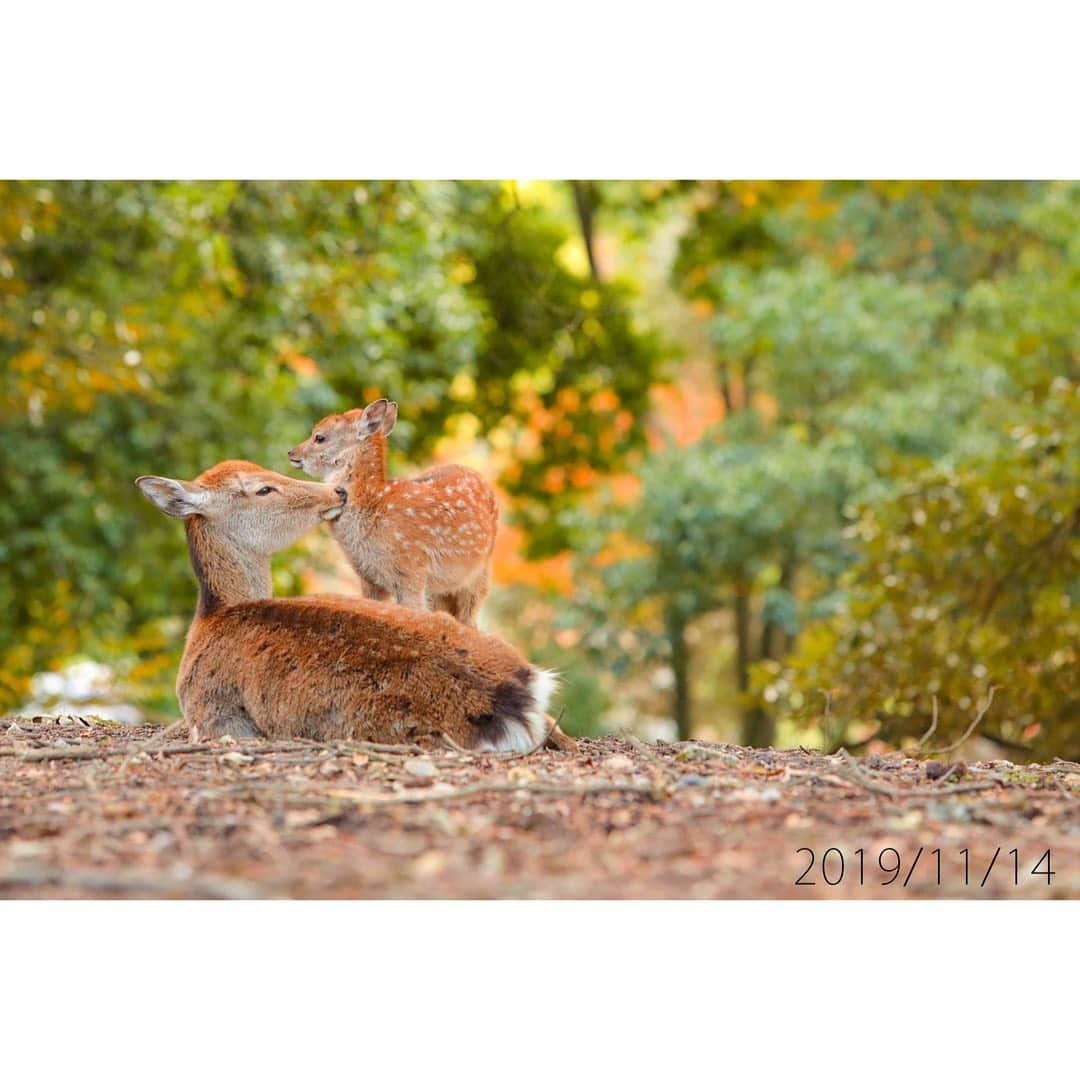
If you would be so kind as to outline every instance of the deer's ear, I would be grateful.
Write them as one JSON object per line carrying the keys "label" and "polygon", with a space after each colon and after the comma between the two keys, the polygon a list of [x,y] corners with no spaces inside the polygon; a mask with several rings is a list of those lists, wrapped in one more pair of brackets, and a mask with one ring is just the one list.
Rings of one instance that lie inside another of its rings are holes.
{"label": "deer's ear", "polygon": [[208,493],[196,485],[169,478],[151,475],[138,477],[135,482],[145,496],[167,515],[182,518],[199,512],[208,497]]}
{"label": "deer's ear", "polygon": [[380,431],[384,436],[389,434],[395,424],[397,416],[397,405],[385,399],[378,399],[367,406],[364,410],[358,423],[357,430],[358,439],[365,439]]}

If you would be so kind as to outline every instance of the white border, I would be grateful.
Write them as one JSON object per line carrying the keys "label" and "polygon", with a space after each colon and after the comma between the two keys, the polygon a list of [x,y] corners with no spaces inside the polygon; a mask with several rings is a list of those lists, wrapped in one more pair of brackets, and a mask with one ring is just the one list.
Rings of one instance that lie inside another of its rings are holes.
{"label": "white border", "polygon": [[[99,4],[42,2],[5,9],[0,176],[896,176],[1075,176],[1075,13],[1066,3],[780,3],[602,3],[345,5],[325,3],[244,5],[196,0],[164,7],[104,0]],[[1054,1066],[1075,1021],[1077,957],[1074,905],[726,902],[646,904],[6,904],[0,1013],[6,1023],[5,1072],[19,1076],[107,1070],[110,1076],[272,1075],[438,1075],[456,1068],[480,1075],[695,1075],[703,1071],[758,1075],[1042,1072]]]}
{"label": "white border", "polygon": [[271,1076],[467,1076],[800,1076],[1027,1075],[1069,1063],[1065,1048],[1075,1022],[1078,949],[1074,904],[905,902],[283,903],[70,902],[7,904],[0,1014],[5,1020],[5,1072],[12,1076],[68,1075],[104,1069],[110,1077]]}
{"label": "white border", "polygon": [[924,0],[872,5],[862,0],[624,3],[551,0],[540,6],[470,1],[348,5],[321,0],[255,5],[203,0],[167,5],[115,0],[93,4],[44,1],[5,9],[0,175],[69,177],[584,176],[619,177],[1058,177],[1079,174],[1075,124],[1076,5],[1038,0],[1019,6],[990,0],[977,5]]}

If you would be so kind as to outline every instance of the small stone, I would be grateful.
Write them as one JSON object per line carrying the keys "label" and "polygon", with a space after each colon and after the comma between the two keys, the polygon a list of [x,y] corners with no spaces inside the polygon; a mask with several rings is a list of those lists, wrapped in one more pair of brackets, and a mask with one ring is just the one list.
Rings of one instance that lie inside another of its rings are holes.
{"label": "small stone", "polygon": [[231,765],[237,766],[250,763],[254,760],[253,756],[244,754],[237,751],[233,751],[223,755],[221,760]]}
{"label": "small stone", "polygon": [[412,864],[413,875],[419,878],[428,878],[439,874],[445,867],[447,863],[447,857],[442,852],[435,850],[429,850],[417,857]]}
{"label": "small stone", "polygon": [[635,767],[634,761],[629,756],[621,754],[616,754],[604,759],[603,763],[605,768],[613,772],[623,773],[633,771]]}
{"label": "small stone", "polygon": [[423,759],[411,759],[406,762],[404,767],[406,772],[415,777],[422,778],[432,778],[436,776],[438,771],[435,765],[430,761]]}
{"label": "small stone", "polygon": [[676,784],[676,788],[685,788],[706,786],[707,782],[705,778],[697,775],[690,774],[681,776]]}
{"label": "small stone", "polygon": [[887,819],[881,822],[880,828],[893,832],[901,832],[913,830],[919,826],[923,820],[922,812],[915,810]]}
{"label": "small stone", "polygon": [[481,858],[480,867],[480,872],[487,875],[496,876],[500,875],[505,870],[505,856],[503,852],[497,848],[493,847],[488,847],[484,852]]}
{"label": "small stone", "polygon": [[287,811],[284,816],[283,823],[286,828],[309,828],[322,821],[325,816],[324,811],[316,809],[306,809],[302,810]]}
{"label": "small stone", "polygon": [[42,856],[46,850],[45,845],[39,842],[17,840],[8,844],[7,853],[13,859],[33,859]]}

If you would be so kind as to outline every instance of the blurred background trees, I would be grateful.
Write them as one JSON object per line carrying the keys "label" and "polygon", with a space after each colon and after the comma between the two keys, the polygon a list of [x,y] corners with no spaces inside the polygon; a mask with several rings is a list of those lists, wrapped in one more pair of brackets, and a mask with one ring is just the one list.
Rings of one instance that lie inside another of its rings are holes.
{"label": "blurred background trees", "polygon": [[[7,183],[0,186],[0,706],[26,701],[32,675],[84,657],[108,662],[140,705],[174,711],[170,684],[195,593],[180,534],[139,500],[130,480],[147,470],[191,477],[222,457],[245,457],[287,470],[284,453],[321,415],[385,395],[402,403],[393,449],[400,470],[452,455],[487,471],[506,495],[489,624],[565,674],[566,727],[579,733],[629,725],[649,734],[843,745],[913,741],[927,729],[936,696],[943,741],[964,731],[994,685],[1001,686],[982,730],[1013,753],[1080,755],[1077,674],[1080,187],[1060,183],[578,182],[537,183]],[[278,592],[355,587],[319,534],[275,565]]]}

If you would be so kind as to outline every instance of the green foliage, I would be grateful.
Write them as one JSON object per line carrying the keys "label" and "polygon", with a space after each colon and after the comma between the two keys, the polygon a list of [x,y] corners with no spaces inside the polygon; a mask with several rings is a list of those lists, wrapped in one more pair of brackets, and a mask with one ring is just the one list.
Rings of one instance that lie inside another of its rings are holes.
{"label": "green foliage", "polygon": [[[622,181],[548,185],[539,198],[502,183],[7,183],[0,186],[0,567],[0,706],[19,699],[31,673],[80,653],[107,660],[161,703],[195,592],[180,534],[140,499],[130,482],[141,471],[194,475],[222,457],[248,457],[276,468],[317,417],[385,394],[403,403],[392,452],[422,463],[447,434],[489,447],[530,557],[561,556],[519,573],[492,606],[500,624],[540,662],[563,669],[570,730],[593,731],[603,712],[671,693],[678,729],[691,731],[691,700],[738,702],[745,741],[766,742],[793,724],[820,725],[822,691],[833,691],[827,739],[915,739],[928,727],[931,695],[939,697],[941,741],[961,734],[993,684],[1003,687],[984,723],[989,735],[1037,754],[1079,754],[1077,702],[1077,389],[1080,373],[1080,185],[1053,183]],[[662,355],[709,363],[722,404],[687,438],[657,389]],[[311,551],[284,556],[275,568],[277,591],[299,590]],[[623,247],[646,301],[611,269],[612,241]],[[727,693],[702,685],[701,671],[731,681]],[[568,547],[575,552],[572,594],[564,589]]]}
{"label": "green foliage", "polygon": [[[1003,687],[984,732],[1037,755],[1080,753],[1080,716],[1077,689],[1078,508],[1080,504],[1077,391],[1080,348],[1080,196],[1075,185],[1049,187],[1037,200],[1002,216],[1022,246],[999,276],[974,282],[956,303],[942,374],[922,384],[924,422],[895,425],[900,398],[890,398],[886,424],[859,422],[854,429],[861,445],[870,445],[873,429],[923,431],[910,446],[937,464],[893,460],[884,484],[869,492],[851,535],[857,567],[845,584],[849,599],[839,616],[807,633],[787,664],[768,663],[757,673],[756,688],[773,702],[785,699],[801,711],[814,704],[817,690],[837,688],[844,711],[831,719],[833,738],[843,739],[847,721],[876,718],[882,736],[895,741],[926,730],[932,694],[942,702],[941,737],[961,732],[991,684]],[[937,425],[953,435],[937,445],[923,438]],[[868,402],[853,415],[878,413]]]}
{"label": "green foliage", "polygon": [[500,427],[515,441],[514,462],[501,479],[515,500],[518,520],[525,528],[530,554],[541,556],[564,549],[569,539],[559,524],[559,510],[573,503],[575,492],[592,487],[596,477],[643,444],[642,426],[632,421],[647,410],[649,392],[657,377],[657,342],[631,322],[628,290],[618,283],[581,278],[564,267],[559,253],[567,241],[566,230],[536,206],[525,206],[505,193],[495,198],[489,185],[463,184],[456,187],[457,213],[463,223],[460,258],[470,260],[476,279],[470,287],[482,297],[484,345],[469,398],[470,408]]}
{"label": "green foliage", "polygon": [[794,693],[798,704],[812,704],[816,690],[837,689],[836,713],[843,719],[877,719],[879,736],[893,742],[920,735],[929,727],[932,695],[942,707],[937,738],[949,742],[961,735],[994,684],[1002,687],[996,705],[984,721],[983,731],[1007,744],[1027,745],[1036,755],[1080,756],[1080,654],[1080,388],[1061,379],[1050,394],[989,451],[953,466],[937,465],[902,479],[890,499],[864,507],[849,532],[857,547],[858,563],[845,584],[849,596],[840,615],[809,634],[786,666],[775,663],[761,675],[762,691],[773,701]]}
{"label": "green foliage", "polygon": [[[163,650],[174,656],[195,593],[181,534],[147,507],[130,482],[143,471],[193,476],[220,459],[242,457],[286,469],[285,453],[321,415],[386,394],[402,401],[402,420],[393,447],[422,461],[443,434],[465,418],[481,433],[501,427],[510,448],[561,400],[569,407],[598,387],[615,389],[617,406],[606,413],[566,408],[572,431],[560,435],[554,460],[615,461],[628,446],[651,379],[652,354],[637,345],[617,287],[597,289],[555,260],[568,229],[544,211],[513,212],[502,184],[381,183],[5,183],[0,189],[0,448],[6,466],[0,479],[0,669],[0,706],[19,699],[31,673],[78,653],[143,660],[135,676],[161,687]],[[547,475],[524,451],[510,457],[513,485],[524,502],[546,490]],[[300,563],[285,561],[276,585],[294,589]],[[570,504],[583,488],[564,483],[555,501]]]}
{"label": "green foliage", "polygon": [[792,269],[770,269],[756,274],[741,266],[723,268],[717,273],[724,305],[712,324],[712,337],[723,366],[734,368],[742,381],[744,399],[761,388],[775,401],[781,421],[803,423],[821,432],[835,419],[830,410],[867,389],[883,392],[925,374],[926,358],[943,307],[939,300],[920,286],[904,284],[887,275],[860,274],[837,277],[821,262],[808,261]]}
{"label": "green foliage", "polygon": [[[1041,487],[999,433],[1052,423],[1051,397],[1067,393],[1076,380],[1080,199],[1076,185],[1005,184],[731,182],[677,185],[637,193],[643,204],[683,204],[686,222],[673,266],[673,283],[708,320],[709,342],[726,416],[691,446],[654,450],[641,466],[641,499],[582,523],[581,594],[571,621],[611,664],[635,641],[631,663],[662,661],[675,671],[675,713],[687,710],[690,630],[716,609],[730,610],[744,741],[769,741],[779,719],[816,723],[821,689],[838,688],[851,695],[845,715],[855,722],[885,715],[884,737],[903,739],[927,717],[912,704],[916,688],[936,679],[953,711],[946,735],[1000,673],[1010,639],[1025,635],[1050,649],[1041,667],[1025,652],[1034,685],[1019,689],[995,731],[1036,751],[1074,745],[1075,695],[1062,677],[1076,656],[1063,613],[1076,586],[1076,568],[1066,559],[1045,574],[1028,559],[1028,544],[1041,544],[1036,524],[1068,530],[1077,497],[1073,477],[1058,472]],[[909,578],[884,570],[888,553],[866,543],[860,530],[880,514],[882,535],[913,511],[905,502],[924,494],[929,504],[917,511],[931,521],[952,489],[971,519],[943,520],[939,545],[920,548],[925,565]],[[1043,491],[1042,503],[1022,503],[1033,530],[1012,529],[987,548],[988,523],[975,520],[984,497],[1008,508],[1016,490]],[[961,614],[1010,558],[1016,580],[980,638]],[[906,646],[905,634],[929,611],[938,612],[950,635]],[[922,581],[909,597],[882,580]],[[1039,623],[1039,634],[1024,630],[1025,618]],[[831,736],[845,738],[833,716]]]}

